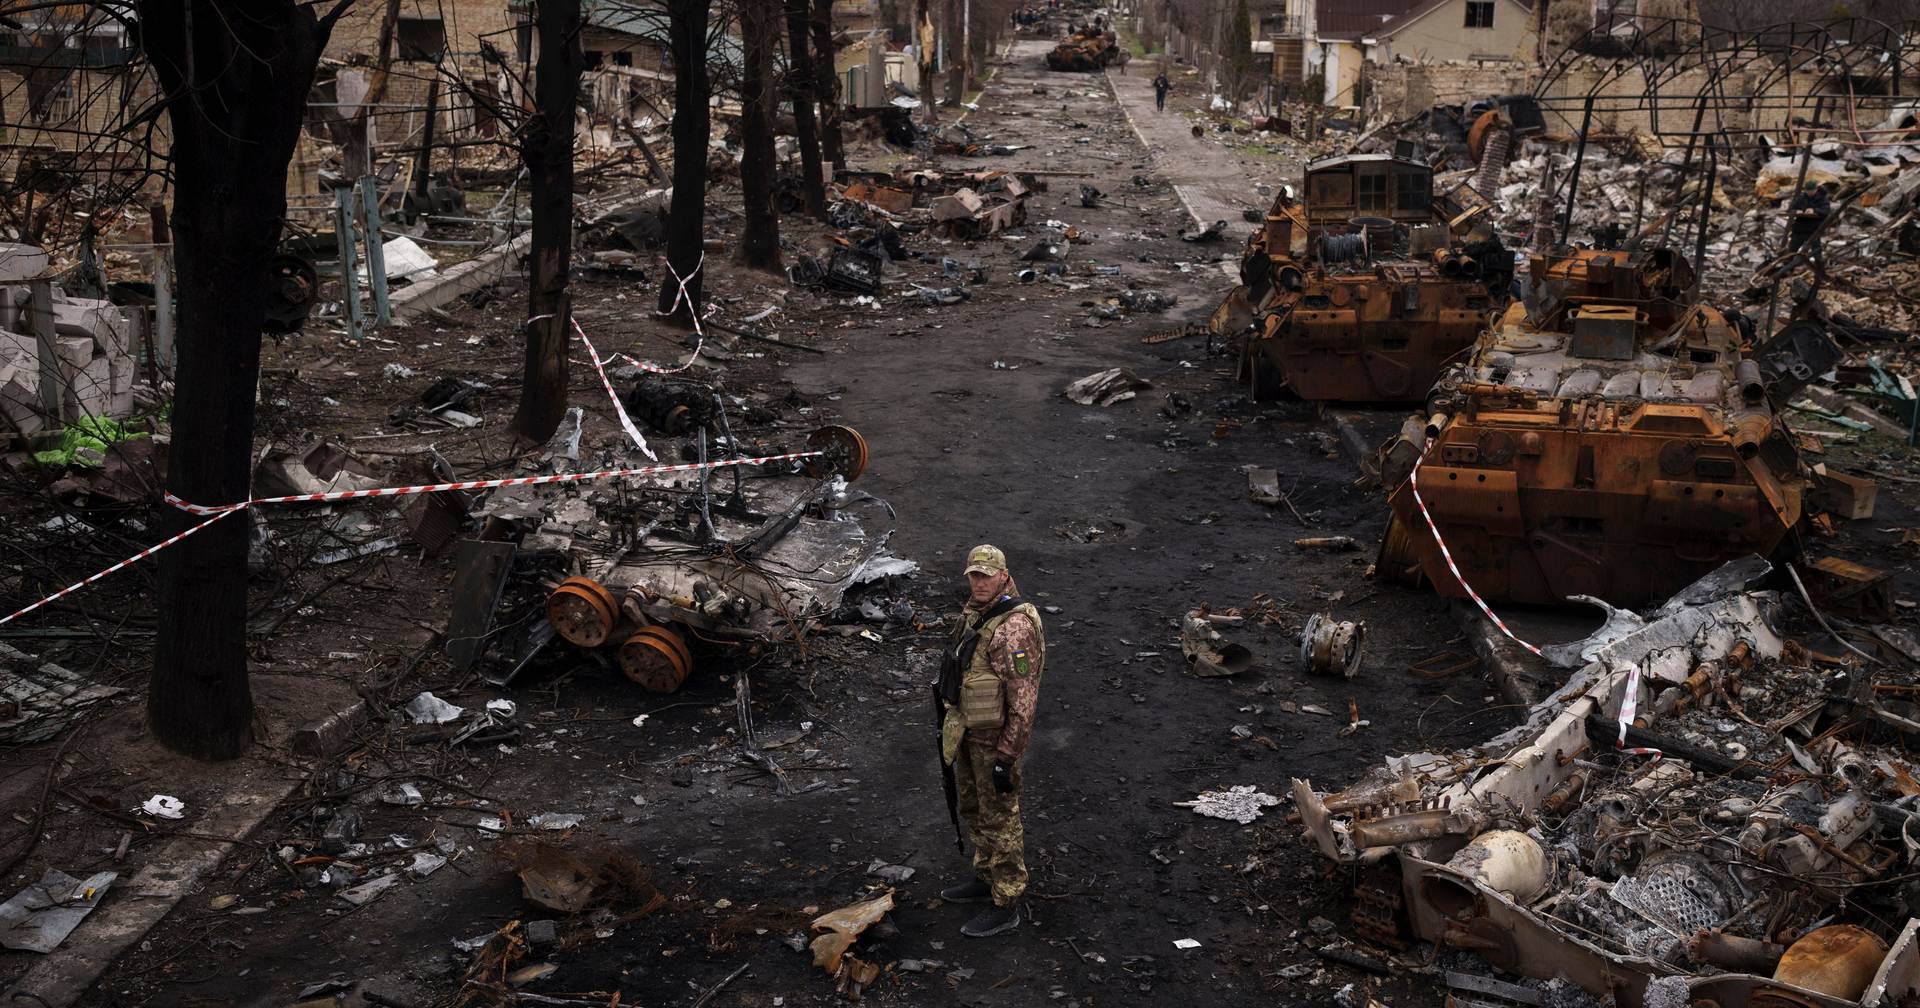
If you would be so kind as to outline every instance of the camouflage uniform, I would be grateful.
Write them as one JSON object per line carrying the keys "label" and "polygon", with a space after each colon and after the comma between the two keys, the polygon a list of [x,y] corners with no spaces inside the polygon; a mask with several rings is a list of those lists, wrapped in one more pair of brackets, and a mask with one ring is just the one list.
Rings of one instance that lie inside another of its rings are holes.
{"label": "camouflage uniform", "polygon": [[[1019,762],[1031,737],[1044,663],[1044,642],[1038,612],[1026,604],[1006,615],[976,652],[975,665],[983,663],[1000,679],[1004,690],[1004,720],[998,728],[969,728],[952,761],[962,814],[968,823],[974,847],[973,864],[979,878],[990,885],[995,906],[1011,906],[1024,892],[1028,881],[1019,801],[1022,778]],[[1012,788],[1004,794],[993,785],[992,769],[996,760],[1009,766]],[[970,602],[963,611],[960,631],[973,626],[987,606]],[[1018,594],[1009,581],[1008,593]]]}

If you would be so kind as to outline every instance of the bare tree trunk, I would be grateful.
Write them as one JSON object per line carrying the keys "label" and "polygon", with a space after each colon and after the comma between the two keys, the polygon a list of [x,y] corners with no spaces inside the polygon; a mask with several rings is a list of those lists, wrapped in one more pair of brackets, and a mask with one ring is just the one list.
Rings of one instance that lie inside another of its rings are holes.
{"label": "bare tree trunk", "polygon": [[933,94],[935,87],[932,53],[934,34],[931,19],[930,0],[915,0],[914,29],[914,39],[918,64],[918,96],[926,124],[932,125],[937,122],[936,104]]}
{"label": "bare tree trunk", "polygon": [[[248,498],[257,384],[269,278],[267,267],[284,227],[286,173],[302,124],[317,62],[334,22],[294,0],[144,0],[138,6],[142,45],[167,101],[171,135],[179,331],[172,428],[178,450],[169,461],[168,489],[180,499],[204,505],[232,503]],[[252,712],[246,650],[248,519],[236,512],[162,553],[156,609],[159,619],[148,703],[149,725],[157,740],[171,750],[202,759],[234,759],[248,743]],[[171,533],[203,520],[169,508],[164,523]]]}
{"label": "bare tree trunk", "polygon": [[772,67],[778,39],[777,23],[780,0],[742,0],[738,8],[743,50],[741,138],[743,151],[740,172],[745,218],[738,257],[743,264],[755,268],[771,268],[779,266],[778,219],[772,203],[774,159]]}
{"label": "bare tree trunk", "polygon": [[844,152],[840,129],[839,81],[832,27],[832,0],[812,0],[811,23],[815,72],[814,80],[821,117],[822,150],[824,159],[838,166],[844,166]]}
{"label": "bare tree trunk", "polygon": [[557,430],[567,408],[567,372],[571,306],[569,281],[573,206],[572,192],[575,109],[584,59],[580,46],[581,4],[576,0],[538,0],[536,10],[539,51],[535,79],[535,114],[530,117],[522,146],[522,159],[528,170],[532,216],[531,271],[522,388],[511,430],[524,441],[543,444]]}
{"label": "bare tree trunk", "polygon": [[[711,128],[706,57],[709,7],[705,0],[670,0],[668,36],[675,74],[675,105],[672,129],[674,152],[672,195],[666,231],[667,261],[671,274],[662,278],[658,311],[690,324],[699,312],[702,301],[702,258],[707,165],[706,158]],[[681,297],[681,288],[673,274],[685,281],[686,297]]]}
{"label": "bare tree trunk", "polygon": [[955,39],[958,35],[958,0],[945,0],[945,8],[940,31],[947,62],[943,69],[946,77],[942,104],[947,107],[958,107],[964,96],[964,57],[956,55]]}
{"label": "bare tree trunk", "polygon": [[[808,214],[823,220],[826,212],[824,186],[821,177],[821,151],[814,107],[817,91],[814,79],[815,70],[809,44],[807,0],[784,0],[790,67],[785,92],[792,102],[803,171],[802,190]],[[831,73],[830,61],[827,70]]]}

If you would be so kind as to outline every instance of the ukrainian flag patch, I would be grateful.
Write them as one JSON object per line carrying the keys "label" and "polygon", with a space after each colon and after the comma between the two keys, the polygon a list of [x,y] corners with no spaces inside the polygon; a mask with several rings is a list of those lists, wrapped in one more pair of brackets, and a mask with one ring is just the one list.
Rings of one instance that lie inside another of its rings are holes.
{"label": "ukrainian flag patch", "polygon": [[1011,655],[1016,674],[1021,677],[1025,677],[1031,674],[1029,655],[1025,649],[1013,651]]}

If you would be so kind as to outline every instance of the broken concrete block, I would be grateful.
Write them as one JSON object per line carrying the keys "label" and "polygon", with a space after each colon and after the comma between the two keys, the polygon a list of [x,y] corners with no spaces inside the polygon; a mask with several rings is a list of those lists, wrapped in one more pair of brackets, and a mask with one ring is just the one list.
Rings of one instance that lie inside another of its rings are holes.
{"label": "broken concrete block", "polygon": [[[69,370],[63,366],[63,380],[67,387],[63,418],[68,424],[87,417],[105,417],[111,415],[112,396],[112,363],[108,356],[91,358],[84,366]],[[87,348],[91,350],[91,341],[86,341]]]}
{"label": "broken concrete block", "polygon": [[119,354],[128,352],[132,329],[132,322],[123,309],[105,300],[73,298],[54,298],[53,305],[57,334],[62,337],[84,337],[90,339],[101,353]]}
{"label": "broken concrete block", "polygon": [[15,243],[0,243],[0,283],[15,283],[38,277],[45,273],[49,264],[49,257],[46,252],[34,246]]}
{"label": "broken concrete block", "polygon": [[116,418],[130,416],[134,409],[133,389],[138,371],[135,357],[125,353],[112,355],[108,358],[111,368],[109,415]]}
{"label": "broken concrete block", "polygon": [[75,370],[83,369],[94,359],[94,341],[89,337],[77,337],[57,336],[55,340],[56,353],[62,364],[63,373],[68,368]]}
{"label": "broken concrete block", "polygon": [[982,198],[970,188],[962,188],[949,195],[936,198],[930,205],[935,219],[940,221],[969,218],[979,211],[984,204]]}
{"label": "broken concrete block", "polygon": [[0,429],[27,434],[38,433],[45,425],[39,410],[39,372],[37,360],[33,354],[0,343]]}

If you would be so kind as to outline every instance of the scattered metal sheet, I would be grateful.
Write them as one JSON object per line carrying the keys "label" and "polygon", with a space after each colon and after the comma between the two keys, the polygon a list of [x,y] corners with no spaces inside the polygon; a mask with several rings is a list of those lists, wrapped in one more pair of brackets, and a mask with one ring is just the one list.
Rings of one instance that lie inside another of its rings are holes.
{"label": "scattered metal sheet", "polygon": [[98,904],[117,877],[117,872],[100,872],[81,880],[49,868],[38,881],[22,889],[0,906],[0,947],[46,954],[57,948]]}
{"label": "scattered metal sheet", "polygon": [[486,649],[496,610],[503,593],[516,549],[513,543],[463,539],[456,547],[454,579],[451,588],[451,610],[447,626],[445,648],[451,666],[457,671],[467,671]]}

